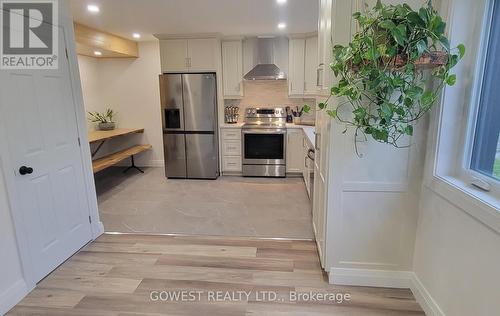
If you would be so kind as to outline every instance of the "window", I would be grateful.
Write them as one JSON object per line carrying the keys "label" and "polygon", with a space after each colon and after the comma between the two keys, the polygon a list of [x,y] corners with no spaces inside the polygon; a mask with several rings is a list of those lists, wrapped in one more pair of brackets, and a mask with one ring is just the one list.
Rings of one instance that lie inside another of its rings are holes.
{"label": "window", "polygon": [[473,141],[472,156],[470,168],[482,174],[500,181],[500,86],[499,88],[500,79],[500,1],[494,1],[493,12],[485,62],[480,95],[478,112]]}

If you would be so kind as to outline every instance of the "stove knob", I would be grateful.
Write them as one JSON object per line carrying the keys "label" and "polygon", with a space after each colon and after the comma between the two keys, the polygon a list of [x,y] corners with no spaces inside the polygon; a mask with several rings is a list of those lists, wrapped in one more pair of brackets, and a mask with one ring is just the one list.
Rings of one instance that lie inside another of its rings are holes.
{"label": "stove knob", "polygon": [[252,114],[256,114],[256,110],[252,110]]}
{"label": "stove knob", "polygon": [[248,114],[251,114],[251,110],[249,108],[247,111]]}

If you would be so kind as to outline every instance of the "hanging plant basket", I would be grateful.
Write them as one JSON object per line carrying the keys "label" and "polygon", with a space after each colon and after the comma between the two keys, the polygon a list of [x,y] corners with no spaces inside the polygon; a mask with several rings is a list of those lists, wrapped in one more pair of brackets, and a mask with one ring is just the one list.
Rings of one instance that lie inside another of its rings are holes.
{"label": "hanging plant basket", "polygon": [[[413,135],[413,125],[431,109],[444,85],[455,85],[456,75],[449,72],[465,54],[465,47],[461,44],[452,50],[445,34],[446,25],[429,1],[425,6],[416,11],[406,4],[394,5],[383,5],[379,0],[374,8],[364,14],[357,12],[353,16],[359,26],[359,30],[347,46],[335,45],[333,49],[333,60],[330,67],[338,81],[331,89],[331,96],[324,102],[318,105],[320,109],[326,110],[329,115],[349,127],[355,128],[356,132],[371,136],[376,141],[400,147],[402,138]],[[428,89],[428,80],[434,81],[436,89]],[[345,117],[344,107],[348,107],[352,115]],[[331,97],[337,97],[336,102],[329,102]]]}

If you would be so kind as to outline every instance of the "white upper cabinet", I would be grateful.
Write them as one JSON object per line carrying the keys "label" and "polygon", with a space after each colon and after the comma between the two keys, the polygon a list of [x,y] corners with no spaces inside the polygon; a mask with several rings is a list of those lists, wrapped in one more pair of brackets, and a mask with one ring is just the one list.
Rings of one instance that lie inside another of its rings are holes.
{"label": "white upper cabinet", "polygon": [[222,42],[222,60],[223,82],[223,94],[225,99],[237,99],[243,97],[243,65],[242,44],[242,40],[236,40],[232,41],[226,41]]}
{"label": "white upper cabinet", "polygon": [[317,92],[317,80],[318,54],[318,36],[314,36],[306,38],[305,43],[305,89],[304,94],[309,95],[315,95]]}
{"label": "white upper cabinet", "polygon": [[302,97],[305,95],[313,95],[317,94],[317,80],[316,76],[318,65],[318,39],[316,35],[304,35],[299,38],[292,38],[289,42],[289,72],[288,76],[289,94],[292,97]]}
{"label": "white upper cabinet", "polygon": [[160,40],[160,50],[161,64],[162,72],[186,72],[188,69],[188,41],[184,39],[174,39],[170,40]]}
{"label": "white upper cabinet", "polygon": [[188,40],[188,51],[189,65],[190,71],[217,71],[217,59],[220,58],[220,50],[217,50],[218,40],[214,38],[208,39],[192,39]]}
{"label": "white upper cabinet", "polygon": [[187,72],[214,71],[217,71],[218,57],[220,52],[218,48],[218,40],[215,38],[209,38],[207,39],[172,39],[160,40],[160,51],[162,71],[163,73],[170,72]]}
{"label": "white upper cabinet", "polygon": [[[331,50],[332,42],[332,0],[320,0],[319,24],[318,39],[318,54],[317,77],[318,88],[321,93],[328,94],[332,83],[333,76],[329,68],[332,58],[332,48]],[[352,1],[345,1],[349,3]],[[343,15],[346,12],[342,12]]]}
{"label": "white upper cabinet", "polygon": [[289,44],[289,72],[288,76],[289,94],[291,96],[300,96],[304,94],[305,80],[305,39],[301,38],[296,39],[290,39]]}

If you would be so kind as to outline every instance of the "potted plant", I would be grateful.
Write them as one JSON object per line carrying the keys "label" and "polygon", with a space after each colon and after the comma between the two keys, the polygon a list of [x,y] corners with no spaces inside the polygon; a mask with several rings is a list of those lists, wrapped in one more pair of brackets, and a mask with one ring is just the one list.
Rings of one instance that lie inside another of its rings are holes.
{"label": "potted plant", "polygon": [[[396,147],[404,147],[399,143],[403,137],[413,135],[414,124],[431,109],[444,85],[454,85],[457,77],[449,72],[465,54],[465,47],[461,44],[452,50],[445,34],[446,24],[432,6],[431,0],[416,12],[408,4],[385,5],[379,0],[373,9],[363,14],[357,11],[353,16],[359,27],[351,42],[346,46],[338,45],[333,46],[333,60],[330,67],[334,74],[339,80],[331,89],[330,98],[317,106],[327,111],[328,115],[349,126],[355,128],[356,132],[371,136],[376,141],[390,144]],[[334,108],[328,107],[328,101],[333,96],[343,98]],[[343,113],[346,106],[352,114],[347,117]],[[434,82],[434,88],[427,88],[429,80]]]}
{"label": "potted plant", "polygon": [[94,123],[98,123],[98,129],[106,131],[110,130],[114,130],[116,126],[115,122],[113,120],[114,115],[115,117],[115,113],[113,110],[108,108],[105,113],[93,112],[88,112],[89,116],[89,120]]}

